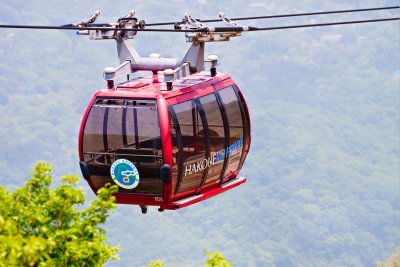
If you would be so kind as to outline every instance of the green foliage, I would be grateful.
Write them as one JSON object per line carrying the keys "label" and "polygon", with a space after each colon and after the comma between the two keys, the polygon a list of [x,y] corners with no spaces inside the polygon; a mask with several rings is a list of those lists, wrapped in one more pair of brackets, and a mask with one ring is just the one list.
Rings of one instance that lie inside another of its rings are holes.
{"label": "green foliage", "polygon": [[[217,251],[213,253],[207,251],[207,258],[208,258],[205,264],[205,267],[231,267],[233,263],[229,263],[223,255],[222,252]],[[152,262],[148,265],[145,267],[165,267],[164,262],[158,259],[158,260]]]}
{"label": "green foliage", "polygon": [[208,251],[207,250],[207,255],[208,259],[205,265],[205,267],[231,267],[233,263],[229,263],[223,255],[222,252],[216,251],[218,252],[211,253]]}
{"label": "green foliage", "polygon": [[148,263],[147,267],[165,267],[164,263],[163,261],[158,259],[159,260],[153,261],[149,264]]}
{"label": "green foliage", "polygon": [[116,205],[112,193],[118,189],[114,186],[101,189],[98,193],[98,198],[92,202],[88,208],[78,210],[77,206],[84,204],[85,199],[82,190],[75,188],[78,178],[74,175],[62,177],[62,184],[55,189],[49,189],[52,177],[50,164],[46,163],[37,163],[32,173],[32,177],[28,180],[24,186],[10,193],[5,188],[0,187],[0,237],[0,266],[101,266],[110,259],[117,259],[117,247],[110,247],[106,242],[105,230],[98,225],[104,224],[111,210],[115,209]]}

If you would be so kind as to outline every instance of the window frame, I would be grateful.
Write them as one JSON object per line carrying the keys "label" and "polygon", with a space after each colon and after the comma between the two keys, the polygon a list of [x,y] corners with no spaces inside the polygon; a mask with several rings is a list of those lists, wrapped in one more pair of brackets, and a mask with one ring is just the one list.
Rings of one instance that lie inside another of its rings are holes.
{"label": "window frame", "polygon": [[[168,111],[171,119],[170,126],[175,128],[177,146],[178,152],[176,158],[177,177],[176,181],[177,181],[172,193],[175,194],[180,194],[187,191],[180,192],[179,190],[183,181],[183,172],[184,165],[182,132],[174,107],[175,106],[188,101],[192,102],[196,108],[201,120],[203,129],[205,133],[206,159],[210,157],[211,153],[210,146],[211,142],[209,134],[209,127],[206,113],[200,99],[209,95],[213,95],[218,106],[221,115],[224,131],[224,148],[227,149],[230,145],[230,132],[228,115],[226,109],[219,91],[229,88],[233,91],[234,96],[240,110],[241,125],[243,140],[243,146],[241,149],[241,153],[237,168],[235,171],[242,168],[247,153],[245,143],[249,142],[250,129],[247,129],[250,122],[248,112],[245,106],[244,98],[241,95],[239,90],[235,84],[231,84],[220,88],[215,88],[214,92],[190,99],[186,99],[185,101],[178,102],[168,106]],[[204,186],[217,182],[220,186],[224,181],[226,169],[229,165],[229,153],[224,153],[223,160],[223,166],[220,172],[218,179],[207,184],[206,182],[210,167],[204,168],[200,185],[195,188],[196,193],[200,193]],[[191,192],[192,189],[186,190]]]}
{"label": "window frame", "polygon": [[[84,158],[85,153],[84,149],[86,128],[93,108],[104,108],[104,113],[102,119],[101,118],[103,141],[102,148],[106,154],[109,149],[108,144],[108,140],[109,114],[110,108],[121,108],[122,110],[120,118],[122,124],[120,130],[120,134],[123,140],[123,144],[125,145],[124,129],[127,130],[127,121],[125,120],[127,111],[131,109],[135,111],[139,109],[154,109],[158,127],[158,136],[154,136],[159,138],[159,148],[153,148],[161,152],[157,156],[161,161],[159,168],[164,164],[164,159],[163,143],[160,122],[160,115],[157,100],[155,99],[137,98],[110,98],[98,97],[93,102],[85,118],[85,122],[82,131],[82,140],[81,144],[82,158],[83,162],[89,163],[93,161],[93,159],[88,160]],[[141,195],[150,197],[159,196],[163,196],[164,194],[165,185],[161,182],[161,189],[156,193],[137,192],[133,191],[128,192],[119,190],[116,194],[137,196]],[[102,101],[116,101],[122,101],[122,104],[103,104],[105,103],[98,104]],[[135,139],[139,138],[138,134],[140,126],[139,127],[135,126],[133,130],[135,131]],[[130,102],[137,102],[151,104],[140,106],[135,104],[133,105],[129,105]],[[99,163],[97,168],[101,168],[107,165],[111,165],[108,163]],[[135,124],[139,125],[137,122],[138,117],[137,113],[134,117]],[[92,187],[96,190],[99,190],[102,186],[98,187]],[[109,171],[106,177],[110,178]],[[94,185],[91,179],[90,177],[90,183]],[[126,189],[121,188],[122,190]]]}

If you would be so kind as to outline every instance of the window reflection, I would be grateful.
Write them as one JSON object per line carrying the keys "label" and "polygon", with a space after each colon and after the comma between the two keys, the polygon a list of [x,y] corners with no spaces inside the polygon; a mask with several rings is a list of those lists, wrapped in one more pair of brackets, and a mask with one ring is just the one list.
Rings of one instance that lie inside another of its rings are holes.
{"label": "window reflection", "polygon": [[199,99],[202,106],[205,112],[206,118],[208,125],[208,133],[210,141],[210,155],[214,163],[209,168],[208,174],[206,179],[206,183],[210,183],[219,179],[222,171],[224,159],[221,152],[224,148],[225,142],[225,134],[223,121],[220,109],[216,98],[214,94],[210,94]]}
{"label": "window reflection", "polygon": [[204,136],[202,133],[204,130],[200,116],[194,101],[187,101],[173,106],[173,109],[176,115],[180,128],[182,140],[182,156],[183,164],[181,176],[182,182],[177,187],[177,192],[183,192],[200,186],[204,170],[205,170],[203,161],[206,157]]}
{"label": "window reflection", "polygon": [[242,115],[237,96],[232,86],[218,91],[226,111],[227,116],[229,125],[229,145],[226,149],[225,153],[228,158],[228,164],[225,170],[224,176],[228,175],[233,172],[236,172],[239,168],[240,161],[243,149],[243,140],[244,136]]}
{"label": "window reflection", "polygon": [[161,195],[163,186],[160,177],[160,173],[159,169],[162,164],[162,149],[158,115],[155,101],[112,99],[99,99],[92,107],[88,116],[85,126],[82,145],[84,160],[87,164],[92,174],[90,178],[96,189],[103,187],[107,183],[113,183],[110,174],[110,167],[113,162],[119,159],[126,159],[130,161],[137,167],[140,177],[140,183],[135,189],[127,189],[119,188],[119,192],[128,193],[137,193]]}
{"label": "window reflection", "polygon": [[[204,179],[204,184],[214,183],[225,177],[232,177],[232,172],[236,175],[242,164],[245,158],[244,150],[246,152],[249,145],[249,133],[250,127],[247,110],[243,99],[235,87],[230,86],[214,93],[199,98],[194,100],[176,104],[170,107],[170,116],[172,145],[173,169],[173,183],[176,184],[175,193],[182,192],[202,186],[202,179]],[[224,117],[221,109],[224,109],[226,113],[226,121]],[[224,127],[229,127],[227,131]]]}

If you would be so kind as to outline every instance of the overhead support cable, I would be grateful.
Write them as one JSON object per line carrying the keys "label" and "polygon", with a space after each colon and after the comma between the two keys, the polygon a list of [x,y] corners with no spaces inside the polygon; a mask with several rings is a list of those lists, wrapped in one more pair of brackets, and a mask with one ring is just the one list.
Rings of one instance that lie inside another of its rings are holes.
{"label": "overhead support cable", "polygon": [[278,30],[285,29],[306,28],[313,27],[330,26],[341,25],[356,24],[367,23],[380,22],[391,21],[400,20],[399,16],[394,18],[390,18],[376,19],[367,20],[349,21],[336,22],[328,23],[307,24],[299,25],[283,26],[271,27],[257,28],[249,31],[259,31]]}
{"label": "overhead support cable", "polygon": [[[395,9],[399,9],[400,7],[400,6],[386,6],[388,7],[369,8],[361,9],[342,10],[328,11],[318,12],[300,13],[288,14],[276,15],[260,16],[244,17],[232,18],[230,19],[236,21],[245,20],[255,20],[262,19],[285,18],[292,17],[309,16],[322,15],[335,14],[346,13],[365,12],[385,10]],[[147,23],[146,26],[162,26],[173,25],[177,22],[162,22],[158,23]],[[202,20],[200,21],[206,23],[215,22],[221,22],[221,20],[219,19],[212,19],[208,20]]]}
{"label": "overhead support cable", "polygon": [[246,29],[243,27],[223,27],[203,28],[192,30],[163,29],[130,28],[104,27],[92,27],[50,26],[28,25],[0,25],[0,28],[13,29],[20,29],[43,30],[71,30],[82,31],[86,30],[111,31],[127,31],[150,32],[165,32],[186,33],[193,32],[191,33],[202,32],[222,32],[220,33],[236,31],[234,32],[253,31],[259,31],[278,30],[282,29],[305,28],[312,27],[329,26],[340,25],[355,24],[368,23],[390,21],[400,20],[400,17],[393,17],[391,18],[386,18],[365,20],[347,21],[336,22],[326,23],[308,24],[290,25],[286,26],[266,27],[261,28],[253,27],[246,27]]}

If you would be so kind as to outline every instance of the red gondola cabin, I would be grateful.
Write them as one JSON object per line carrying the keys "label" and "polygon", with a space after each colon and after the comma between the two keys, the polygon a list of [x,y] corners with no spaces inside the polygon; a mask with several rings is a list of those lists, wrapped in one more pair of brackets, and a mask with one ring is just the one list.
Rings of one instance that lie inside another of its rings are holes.
{"label": "red gondola cabin", "polygon": [[142,209],[149,205],[157,206],[162,209],[178,209],[211,197],[244,183],[246,179],[237,176],[244,162],[250,146],[250,123],[248,110],[243,96],[233,80],[226,74],[221,73],[213,77],[208,73],[201,72],[174,81],[171,88],[161,81],[163,76],[152,76],[130,80],[115,87],[95,93],[86,111],[81,125],[79,143],[80,164],[84,177],[95,192],[107,183],[118,184],[120,190],[115,195],[117,203],[141,205]]}

